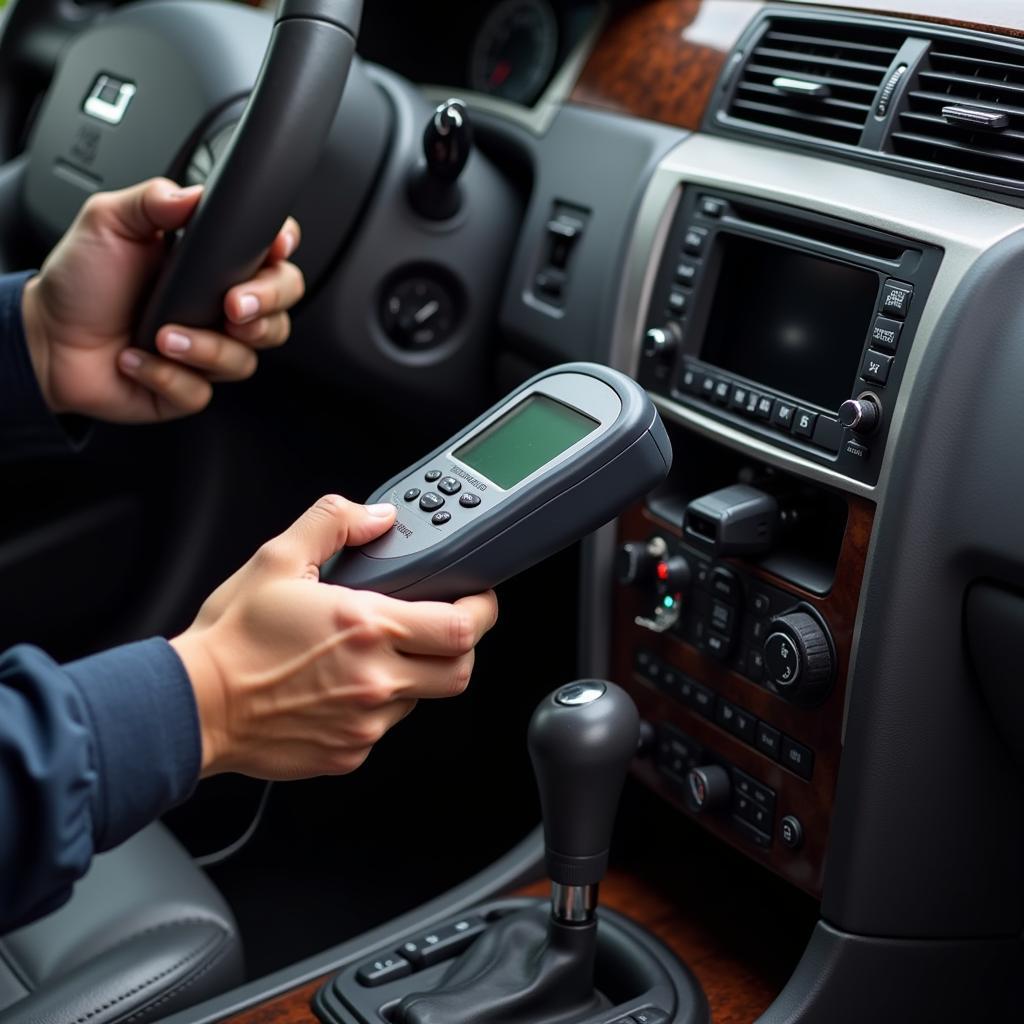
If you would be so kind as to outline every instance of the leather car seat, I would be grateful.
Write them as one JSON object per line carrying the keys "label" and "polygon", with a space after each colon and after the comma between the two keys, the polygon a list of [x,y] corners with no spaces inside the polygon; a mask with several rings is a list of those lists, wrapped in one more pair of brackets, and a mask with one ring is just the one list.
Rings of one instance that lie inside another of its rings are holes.
{"label": "leather car seat", "polygon": [[236,922],[222,896],[163,825],[152,825],[113,851],[97,856],[86,876],[76,886],[70,901],[47,917],[0,938],[0,1024],[145,1024],[234,987],[243,980],[242,948]]}

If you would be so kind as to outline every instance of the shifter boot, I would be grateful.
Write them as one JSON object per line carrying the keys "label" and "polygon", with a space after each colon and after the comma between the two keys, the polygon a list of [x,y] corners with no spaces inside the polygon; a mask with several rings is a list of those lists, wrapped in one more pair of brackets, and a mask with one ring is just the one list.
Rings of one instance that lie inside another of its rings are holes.
{"label": "shifter boot", "polygon": [[400,1004],[395,1015],[396,1024],[566,1024],[586,1017],[610,1005],[594,988],[594,964],[597,930],[596,921],[577,926],[555,922],[546,907],[533,907],[500,919],[488,928],[462,956],[457,959],[434,991],[409,994]]}

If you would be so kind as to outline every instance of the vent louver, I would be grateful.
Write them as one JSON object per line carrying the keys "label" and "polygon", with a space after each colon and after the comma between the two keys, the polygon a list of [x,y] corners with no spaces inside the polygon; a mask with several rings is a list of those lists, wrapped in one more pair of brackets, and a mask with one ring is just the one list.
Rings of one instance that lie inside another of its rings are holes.
{"label": "vent louver", "polygon": [[1014,184],[1024,183],[1024,53],[952,39],[935,39],[916,75],[888,141],[893,152],[900,156],[954,170],[968,172]]}
{"label": "vent louver", "polygon": [[730,118],[817,139],[854,145],[859,142],[877,93],[903,41],[904,34],[867,25],[825,21],[774,18],[759,39],[744,66],[727,111]]}

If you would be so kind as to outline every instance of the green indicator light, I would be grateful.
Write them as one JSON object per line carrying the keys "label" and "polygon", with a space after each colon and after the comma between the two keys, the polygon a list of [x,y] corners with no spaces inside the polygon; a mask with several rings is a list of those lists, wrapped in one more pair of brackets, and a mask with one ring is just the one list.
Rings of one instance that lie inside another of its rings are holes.
{"label": "green indicator light", "polygon": [[666,596],[663,600],[663,604],[665,608],[670,609],[674,606],[674,599],[670,596]]}

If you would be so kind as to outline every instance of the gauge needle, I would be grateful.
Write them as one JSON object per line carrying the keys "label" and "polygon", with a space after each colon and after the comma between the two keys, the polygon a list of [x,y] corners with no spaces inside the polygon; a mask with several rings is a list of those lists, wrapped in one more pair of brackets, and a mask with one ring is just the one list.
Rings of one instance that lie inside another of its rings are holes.
{"label": "gauge needle", "polygon": [[501,60],[495,66],[490,77],[490,85],[493,87],[499,87],[506,81],[511,71],[511,63],[507,60]]}
{"label": "gauge needle", "polygon": [[423,324],[433,316],[438,310],[440,306],[439,302],[435,300],[431,300],[419,309],[414,315],[414,321],[418,324]]}

